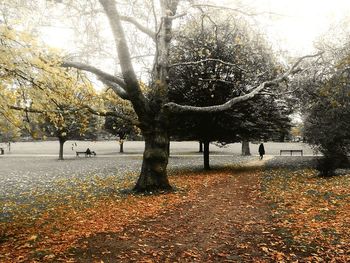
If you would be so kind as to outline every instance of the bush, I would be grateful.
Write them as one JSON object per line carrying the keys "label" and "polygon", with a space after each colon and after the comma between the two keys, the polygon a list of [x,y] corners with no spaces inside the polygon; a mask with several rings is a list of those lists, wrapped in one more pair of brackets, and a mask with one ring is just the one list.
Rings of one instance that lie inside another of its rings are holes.
{"label": "bush", "polygon": [[319,175],[325,177],[335,176],[335,170],[339,168],[348,168],[350,163],[348,158],[345,154],[333,153],[327,153],[322,158],[318,160],[316,168],[319,172]]}

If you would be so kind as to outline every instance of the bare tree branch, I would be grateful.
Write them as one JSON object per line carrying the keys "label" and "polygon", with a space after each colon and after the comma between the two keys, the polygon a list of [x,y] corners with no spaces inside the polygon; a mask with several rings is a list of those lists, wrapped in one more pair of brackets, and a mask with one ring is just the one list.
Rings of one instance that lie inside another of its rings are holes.
{"label": "bare tree branch", "polygon": [[250,92],[244,95],[237,97],[235,97],[223,104],[211,106],[203,107],[190,106],[186,105],[181,105],[171,102],[164,105],[164,108],[171,112],[176,113],[195,112],[199,113],[202,112],[221,112],[227,110],[231,108],[238,103],[248,100],[252,98],[260,92],[264,90],[265,88],[273,86],[277,86],[283,81],[287,80],[288,76],[296,73],[301,70],[298,67],[299,65],[304,59],[319,56],[323,53],[318,53],[313,55],[307,55],[300,58],[294,63],[290,69],[283,74],[276,78],[270,81],[266,81],[262,83]]}
{"label": "bare tree branch", "polygon": [[150,111],[147,99],[141,91],[140,84],[136,76],[134,68],[131,61],[131,56],[121,21],[120,15],[117,9],[116,2],[113,0],[99,0],[106,14],[113,34],[117,52],[124,81],[125,81],[125,90],[127,93],[129,98],[132,103],[136,113],[139,117],[147,119],[146,112]]}
{"label": "bare tree branch", "polygon": [[82,109],[86,109],[91,113],[95,115],[107,117],[105,116],[113,116],[119,118],[120,118],[127,121],[136,126],[139,126],[140,124],[141,123],[136,120],[128,117],[115,111],[99,111],[87,105],[86,105],[81,108]]}
{"label": "bare tree branch", "polygon": [[156,37],[156,32],[155,32],[148,28],[144,26],[135,19],[136,18],[125,16],[120,16],[120,18],[123,22],[124,21],[128,22],[132,24],[142,32],[149,36],[151,38],[155,41]]}
{"label": "bare tree branch", "polygon": [[[225,6],[214,5],[208,4],[193,4],[189,7],[192,8],[196,8],[200,9],[203,13],[202,7],[212,8],[229,10],[242,14],[246,16],[250,16],[267,15],[281,16],[285,16],[285,15],[272,12],[260,12],[256,13],[252,12],[246,12],[238,8],[233,8]],[[187,12],[188,11],[184,12],[175,16],[171,16],[168,18],[172,19],[175,19],[180,18],[187,15],[189,13]]]}
{"label": "bare tree branch", "polygon": [[60,111],[48,110],[43,110],[32,108],[26,107],[22,107],[10,105],[7,105],[8,108],[12,110],[22,111],[26,112],[35,113],[57,113]]}
{"label": "bare tree branch", "polygon": [[129,100],[129,96],[125,89],[124,89],[126,85],[124,81],[122,79],[107,73],[101,70],[89,65],[81,63],[75,62],[65,62],[61,65],[64,67],[73,67],[77,69],[84,70],[92,73],[96,75],[101,82],[102,82],[112,89],[117,95],[123,99]]}
{"label": "bare tree branch", "polygon": [[85,110],[89,111],[92,114],[99,116],[112,116],[123,119],[130,122],[132,124],[136,126],[139,126],[140,124],[137,120],[133,119],[130,118],[126,116],[115,111],[99,111],[87,105],[77,108],[73,108],[61,110],[49,110],[37,109],[30,107],[22,107],[10,105],[6,106],[11,110],[22,111],[28,113],[44,114],[47,113],[60,113],[65,112],[70,113]]}
{"label": "bare tree branch", "polygon": [[119,97],[125,100],[130,100],[129,97],[128,93],[125,90],[115,83],[110,81],[105,80],[101,80],[101,81],[114,91]]}
{"label": "bare tree branch", "polygon": [[196,8],[206,7],[211,8],[222,9],[229,10],[248,16],[252,16],[265,15],[269,15],[284,16],[284,15],[272,12],[257,12],[259,13],[250,12],[252,13],[246,12],[238,8],[233,8],[225,6],[214,5],[208,4],[194,4],[190,6],[194,8]]}
{"label": "bare tree branch", "polygon": [[221,79],[204,79],[200,78],[197,80],[205,82],[219,82],[227,84],[232,84],[236,83],[234,81],[230,81]]}
{"label": "bare tree branch", "polygon": [[215,62],[222,63],[220,64],[231,66],[236,68],[244,72],[246,72],[248,71],[240,67],[233,63],[227,62],[219,59],[215,59],[209,58],[208,59],[198,60],[200,61],[186,62],[181,62],[173,64],[172,64],[168,67],[174,67],[188,65],[197,65],[202,63],[214,61]]}
{"label": "bare tree branch", "polygon": [[183,17],[187,15],[187,12],[184,13],[183,13],[173,16],[168,16],[168,18],[173,20],[176,19]]}
{"label": "bare tree branch", "polygon": [[101,79],[101,81],[105,80],[105,81],[117,83],[121,88],[125,88],[126,84],[122,79],[105,72],[93,66],[78,62],[72,62],[66,61],[62,63],[61,66],[66,67],[71,67],[82,70],[90,72],[94,74]]}

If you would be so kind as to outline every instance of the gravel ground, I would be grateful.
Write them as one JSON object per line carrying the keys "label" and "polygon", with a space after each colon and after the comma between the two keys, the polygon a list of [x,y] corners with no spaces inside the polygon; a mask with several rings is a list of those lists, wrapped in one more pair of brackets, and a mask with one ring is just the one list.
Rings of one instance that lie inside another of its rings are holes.
{"label": "gravel ground", "polygon": [[[0,177],[0,200],[4,200],[8,196],[30,191],[35,188],[45,188],[49,187],[56,182],[63,180],[79,179],[89,178],[93,176],[104,178],[111,176],[121,179],[132,172],[137,174],[140,170],[142,161],[142,156],[124,155],[115,157],[85,158],[68,159],[61,161],[48,157],[23,157],[0,159],[1,170]],[[193,170],[202,169],[202,156],[200,154],[188,156],[178,156],[170,157],[168,168],[170,173],[179,169],[189,169]],[[238,155],[226,156],[217,156],[213,155],[211,158],[211,166],[214,168],[226,165],[240,163],[251,159],[255,159],[258,157],[243,157]]]}
{"label": "gravel ground", "polygon": [[269,160],[266,164],[266,168],[281,168],[298,169],[309,168],[313,168],[316,166],[317,158],[319,158],[320,157],[312,156],[275,156],[273,159]]}
{"label": "gravel ground", "polygon": [[[107,194],[114,191],[123,186],[123,181],[128,181],[134,184],[140,170],[142,161],[142,155],[120,155],[112,157],[72,158],[60,161],[50,156],[24,157],[12,157],[0,158],[1,171],[0,176],[0,215],[0,222],[10,221],[15,213],[19,213],[28,214],[33,217],[45,209],[68,202],[67,197],[75,196],[82,199],[82,202],[93,195]],[[199,170],[203,167],[201,154],[182,155],[170,156],[168,168],[170,176],[180,170]],[[213,155],[211,158],[211,164],[212,168],[222,167],[228,164],[236,164],[257,158],[256,156],[250,157],[244,157],[237,155]]]}

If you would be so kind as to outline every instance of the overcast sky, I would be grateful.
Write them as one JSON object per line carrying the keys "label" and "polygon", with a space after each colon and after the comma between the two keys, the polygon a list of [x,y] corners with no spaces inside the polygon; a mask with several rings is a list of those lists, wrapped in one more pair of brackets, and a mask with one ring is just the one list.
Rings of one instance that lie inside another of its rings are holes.
{"label": "overcast sky", "polygon": [[[212,2],[222,5],[235,7],[238,1],[241,5],[253,7],[257,12],[264,11],[282,15],[262,15],[255,18],[262,23],[262,26],[275,46],[284,50],[288,50],[294,55],[302,55],[312,51],[313,42],[318,36],[327,31],[330,26],[338,23],[345,17],[350,15],[350,0],[216,0]],[[60,32],[60,27],[53,30],[47,30],[44,39],[51,45],[57,47],[62,47],[65,45],[71,46],[67,38],[62,38],[62,35],[67,35],[67,32]]]}
{"label": "overcast sky", "polygon": [[[350,0],[240,0],[241,4],[253,7],[258,11],[265,11],[280,14],[283,16],[270,16],[266,15],[256,18],[263,23],[264,28],[275,45],[279,46],[283,49],[288,50],[295,55],[301,55],[312,51],[313,41],[320,35],[327,31],[330,26],[339,23],[345,17],[350,15]],[[214,2],[220,2],[224,5],[235,5],[236,0],[217,0]]]}

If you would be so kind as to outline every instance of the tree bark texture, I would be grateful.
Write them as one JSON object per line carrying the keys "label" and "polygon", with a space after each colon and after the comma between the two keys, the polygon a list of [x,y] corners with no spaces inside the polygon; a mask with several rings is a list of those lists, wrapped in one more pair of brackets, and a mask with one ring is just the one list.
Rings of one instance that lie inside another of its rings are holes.
{"label": "tree bark texture", "polygon": [[145,148],[143,156],[143,161],[141,171],[141,173],[134,189],[137,192],[170,191],[172,188],[169,183],[167,175],[167,167],[169,155],[168,151],[169,139],[167,132],[158,130],[147,134],[145,137]]}
{"label": "tree bark texture", "polygon": [[242,156],[249,156],[251,155],[250,151],[250,147],[249,142],[248,140],[242,140]]}
{"label": "tree bark texture", "polygon": [[119,151],[120,153],[124,153],[124,148],[123,150],[124,146],[123,148],[124,144],[124,141],[122,140],[119,141],[119,147],[120,145]]}
{"label": "tree bark texture", "polygon": [[206,170],[210,170],[209,155],[209,141],[205,141],[203,142],[204,146],[203,158],[204,160],[204,169]]}

